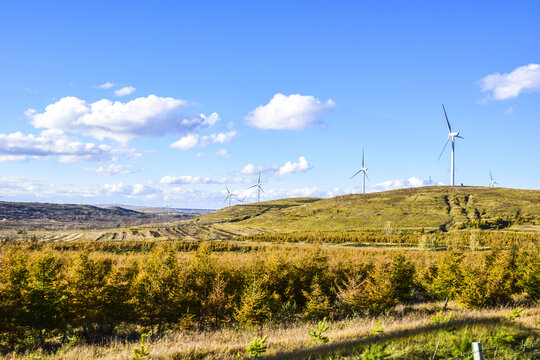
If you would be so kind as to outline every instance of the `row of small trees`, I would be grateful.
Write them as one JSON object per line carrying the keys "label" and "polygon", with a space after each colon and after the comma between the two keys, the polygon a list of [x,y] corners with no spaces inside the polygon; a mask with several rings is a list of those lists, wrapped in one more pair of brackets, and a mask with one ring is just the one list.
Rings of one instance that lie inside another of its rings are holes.
{"label": "row of small trees", "polygon": [[411,231],[404,230],[398,231],[391,230],[382,232],[358,232],[354,231],[348,232],[331,231],[321,232],[267,233],[263,233],[244,236],[240,239],[253,241],[274,242],[285,242],[296,243],[300,242],[313,243],[333,243],[337,244],[346,243],[393,244],[410,245],[420,245],[424,238],[428,237],[437,243],[443,244],[447,247],[461,248],[464,249],[469,247],[471,235],[479,238],[486,246],[493,247],[500,247],[513,242],[536,242],[540,241],[540,237],[537,233],[484,231],[478,230],[454,232],[450,233],[439,232]]}
{"label": "row of small trees", "polygon": [[466,306],[477,308],[506,303],[515,295],[526,297],[532,301],[540,300],[540,259],[537,247],[496,250],[480,253],[432,252],[433,262],[419,263],[406,252],[385,251],[385,257],[355,259],[354,263],[329,258],[328,253],[317,247],[301,251],[294,257],[278,252],[257,252],[236,255],[225,262],[207,246],[201,246],[189,258],[162,246],[157,246],[149,253],[116,255],[87,251],[70,252],[50,251],[31,251],[14,245],[1,248],[0,277],[0,344],[6,350],[63,342],[73,333],[89,342],[102,341],[104,337],[119,336],[119,329],[131,326],[138,331],[162,332],[170,328],[187,327],[217,327],[229,324],[254,325],[270,321],[291,320],[300,317],[315,319],[382,313],[402,302],[452,298]]}

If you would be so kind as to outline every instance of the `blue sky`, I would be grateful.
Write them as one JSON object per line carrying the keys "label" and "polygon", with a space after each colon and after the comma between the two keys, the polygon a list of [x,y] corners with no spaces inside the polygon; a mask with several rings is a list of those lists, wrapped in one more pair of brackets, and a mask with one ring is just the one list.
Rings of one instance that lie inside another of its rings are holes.
{"label": "blue sky", "polygon": [[365,148],[370,191],[450,182],[450,150],[436,161],[448,135],[441,106],[444,102],[453,128],[465,138],[456,142],[456,184],[488,185],[490,168],[500,187],[538,189],[540,174],[539,126],[540,93],[540,50],[538,46],[540,3],[527,1],[431,2],[274,1],[270,2],[91,1],[19,2],[4,3],[0,12],[0,97],[0,195],[2,200],[84,203],[110,203],[216,209],[225,205],[225,184],[247,202],[256,200],[255,190],[246,191],[262,170],[263,199],[293,196],[330,196],[361,191],[361,178],[350,178],[360,167],[362,148]]}

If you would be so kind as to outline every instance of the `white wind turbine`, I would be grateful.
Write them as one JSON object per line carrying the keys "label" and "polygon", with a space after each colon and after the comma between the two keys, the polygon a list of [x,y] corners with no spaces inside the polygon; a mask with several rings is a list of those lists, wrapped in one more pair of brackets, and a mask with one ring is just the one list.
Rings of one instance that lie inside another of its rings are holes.
{"label": "white wind turbine", "polygon": [[261,170],[259,173],[258,180],[257,184],[250,186],[248,189],[252,188],[257,187],[257,202],[259,202],[260,196],[260,192],[261,190],[264,194],[264,191],[261,186]]}
{"label": "white wind turbine", "polygon": [[454,147],[455,137],[463,139],[463,137],[459,136],[459,132],[452,132],[451,128],[445,108],[443,103],[443,105],[442,105],[446,120],[448,128],[449,134],[446,142],[439,156],[438,160],[440,159],[449,141],[451,140],[451,186],[454,186]]}
{"label": "white wind turbine", "polygon": [[226,189],[228,194],[224,202],[226,202],[228,199],[229,205],[230,207],[231,205],[231,201],[232,197],[237,196],[239,196],[230,192],[227,186],[226,185]]}
{"label": "white wind turbine", "polygon": [[361,172],[363,173],[362,182],[362,193],[365,193],[365,179],[367,176],[369,180],[369,178],[367,175],[367,170],[368,170],[364,165],[364,150],[363,148],[362,157],[362,165],[361,169],[352,176],[351,179]]}
{"label": "white wind turbine", "polygon": [[490,176],[490,180],[489,187],[495,187],[495,184],[499,184],[493,179],[492,175],[491,170],[489,170]]}

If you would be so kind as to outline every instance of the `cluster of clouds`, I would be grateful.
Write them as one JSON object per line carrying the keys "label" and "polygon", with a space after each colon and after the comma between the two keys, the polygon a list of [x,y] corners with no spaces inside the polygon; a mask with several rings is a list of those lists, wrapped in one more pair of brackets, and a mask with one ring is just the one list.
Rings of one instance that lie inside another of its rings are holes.
{"label": "cluster of clouds", "polygon": [[[287,161],[283,166],[275,166],[268,168],[254,166],[256,165],[250,164],[246,165],[243,169],[237,172],[240,175],[257,175],[259,172],[264,173],[269,176],[280,176],[280,177],[294,173],[305,172],[312,168],[304,156],[300,156],[297,162]],[[250,183],[253,179],[247,179],[241,176],[230,178],[222,178],[216,179],[208,177],[204,177],[187,175],[177,176],[167,175],[160,179],[159,183],[163,185],[182,185],[205,184],[217,184],[240,183]]]}
{"label": "cluster of clouds", "polygon": [[[156,201],[156,205],[169,200],[181,201],[193,207],[208,207],[208,204],[221,204],[227,195],[226,188],[204,190],[183,186],[191,184],[225,184],[225,179],[215,180],[193,176],[163,177],[160,182],[163,187],[156,186],[149,182],[144,184],[139,183],[131,184],[122,182],[97,185],[55,184],[42,179],[38,179],[19,177],[0,177],[0,196],[5,200],[16,198],[30,201],[35,199],[50,200],[57,202],[80,198],[92,199],[93,202],[105,201],[111,197],[121,198],[138,202],[142,200],[146,202]],[[285,197],[328,197],[351,194],[360,193],[360,188],[343,189],[338,187],[328,190],[317,187],[303,187],[291,189],[264,188],[263,201]],[[440,182],[412,177],[407,179],[395,179],[368,186],[367,191],[373,192],[404,188],[435,185],[444,185]],[[236,194],[235,203],[242,199],[248,202],[256,200],[258,191],[254,188],[242,190],[231,188],[232,192]]]}
{"label": "cluster of clouds", "polygon": [[529,92],[540,91],[540,64],[529,64],[516,68],[512,72],[503,74],[497,73],[489,74],[479,81],[479,84],[483,92],[489,92],[488,99],[497,100],[504,100],[517,97],[521,92]]}
{"label": "cluster of clouds", "polygon": [[[184,134],[181,138],[169,146],[174,149],[185,150],[229,143],[239,134],[229,126],[229,131],[203,135],[198,133],[215,125],[221,119],[217,113],[192,115],[190,111],[191,104],[184,100],[150,95],[145,97],[139,97],[126,102],[103,99],[93,102],[89,102],[73,96],[66,96],[51,104],[47,105],[42,112],[31,108],[24,112],[33,127],[41,131],[39,135],[20,133],[0,134],[0,162],[21,161],[31,158],[58,156],[61,162],[76,161],[96,161],[101,162],[113,160],[115,155],[124,152],[128,142],[136,138],[145,137],[159,137],[171,133]],[[303,130],[322,123],[320,116],[336,105],[332,100],[322,101],[312,96],[305,96],[294,94],[287,96],[278,93],[265,105],[259,106],[245,117],[246,124],[262,129]],[[280,175],[304,170],[306,164],[289,163]],[[135,91],[135,87],[127,86],[116,90],[116,96],[129,95]],[[114,169],[97,168],[95,172],[104,174],[127,173],[124,168],[119,172]],[[100,143],[111,139],[112,145],[94,143],[75,138],[75,136],[94,139]],[[116,84],[108,82],[94,87],[102,89],[112,89]],[[231,156],[226,149],[218,149],[214,155],[225,157]]]}
{"label": "cluster of clouds", "polygon": [[124,150],[113,149],[111,146],[103,144],[98,145],[90,142],[81,142],[65,134],[62,130],[56,129],[42,131],[37,137],[31,134],[25,135],[20,132],[9,134],[0,134],[0,154],[4,154],[2,161],[24,160],[28,157],[59,156],[60,162],[70,162],[83,160],[96,161],[108,161],[114,158],[114,155],[126,151]]}
{"label": "cluster of clouds", "polygon": [[125,103],[104,99],[91,103],[71,96],[65,97],[46,107],[44,112],[40,113],[34,109],[30,109],[25,112],[34,127],[52,130],[59,130],[92,137],[100,141],[108,138],[121,143],[126,143],[134,138],[162,136],[171,132],[182,133],[211,127],[219,120],[219,116],[215,113],[207,117],[203,114],[195,117],[186,116],[186,109],[189,105],[186,101],[172,98],[149,95],[150,96],[137,98]]}

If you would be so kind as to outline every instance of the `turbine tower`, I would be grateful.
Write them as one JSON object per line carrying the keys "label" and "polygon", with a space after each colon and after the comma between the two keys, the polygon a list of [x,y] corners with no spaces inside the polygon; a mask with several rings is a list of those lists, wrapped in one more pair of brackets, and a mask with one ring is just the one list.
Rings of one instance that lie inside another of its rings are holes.
{"label": "turbine tower", "polygon": [[442,105],[446,120],[448,128],[449,134],[446,142],[439,156],[438,160],[440,159],[449,141],[451,140],[451,186],[454,186],[454,149],[455,137],[463,139],[463,137],[459,136],[459,132],[452,132],[451,128],[445,108],[443,103],[443,105]]}
{"label": "turbine tower", "polygon": [[361,172],[363,173],[362,182],[362,192],[364,195],[365,191],[365,180],[366,176],[369,180],[369,178],[367,175],[367,170],[368,170],[364,165],[364,150],[363,148],[362,157],[362,165],[361,169],[352,176],[351,179]]}
{"label": "turbine tower", "polygon": [[257,187],[257,203],[259,202],[260,196],[260,192],[261,190],[264,194],[264,191],[261,186],[261,170],[259,173],[258,180],[257,184],[250,186],[248,189],[252,188]]}
{"label": "turbine tower", "polygon": [[226,185],[226,189],[228,194],[224,202],[226,202],[228,199],[229,205],[230,207],[231,205],[231,200],[233,196],[237,196],[237,195],[230,192],[227,186]]}
{"label": "turbine tower", "polygon": [[495,184],[499,184],[493,179],[492,175],[491,170],[489,170],[490,176],[490,180],[489,187],[495,187]]}

